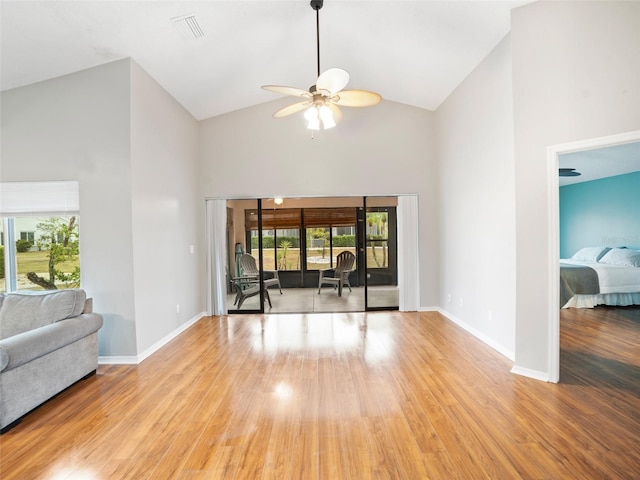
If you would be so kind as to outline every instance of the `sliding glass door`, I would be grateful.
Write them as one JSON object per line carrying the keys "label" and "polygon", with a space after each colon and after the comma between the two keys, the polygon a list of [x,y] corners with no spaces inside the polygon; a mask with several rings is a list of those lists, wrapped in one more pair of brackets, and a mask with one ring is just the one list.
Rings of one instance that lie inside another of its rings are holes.
{"label": "sliding glass door", "polygon": [[[229,313],[264,313],[264,304],[269,302],[264,287],[264,280],[260,273],[264,268],[263,246],[262,207],[261,200],[227,200],[227,256],[226,281],[227,307]],[[266,261],[273,262],[273,256]]]}
{"label": "sliding glass door", "polygon": [[[342,197],[325,198],[285,199],[277,204],[271,199],[228,200],[226,204],[226,261],[225,294],[228,313],[256,313],[350,311],[399,309],[397,234],[397,210],[398,202],[396,197]],[[326,285],[318,294],[320,272],[324,270],[324,278],[336,268],[338,256],[343,252],[350,252],[356,255],[356,262],[348,278],[350,286],[339,295]],[[269,288],[265,290],[265,278]]]}
{"label": "sliding glass door", "polygon": [[364,235],[364,252],[360,253],[365,266],[366,289],[365,296],[366,310],[395,310],[399,308],[398,270],[397,263],[397,218],[396,213],[397,197],[365,197],[365,213],[363,221]]}

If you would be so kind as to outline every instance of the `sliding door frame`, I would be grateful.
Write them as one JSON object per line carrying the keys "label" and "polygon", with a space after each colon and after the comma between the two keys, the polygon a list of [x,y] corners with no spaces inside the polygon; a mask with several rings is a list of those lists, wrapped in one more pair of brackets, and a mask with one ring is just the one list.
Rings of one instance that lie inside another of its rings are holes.
{"label": "sliding door frame", "polygon": [[[419,261],[419,235],[418,196],[414,194],[407,195],[382,195],[398,197],[397,216],[397,226],[399,307],[399,311],[418,311],[420,294]],[[225,257],[227,253],[226,236],[226,207],[228,199],[214,198],[206,200],[205,236],[207,271],[206,288],[207,314],[212,315],[226,315],[228,311],[226,303],[226,265]],[[262,226],[260,222],[259,235],[260,252],[262,250]],[[259,263],[261,271],[263,268],[262,255],[260,254]],[[262,313],[264,310],[264,300],[262,292],[261,297]],[[259,203],[261,213],[261,198],[255,198]]]}

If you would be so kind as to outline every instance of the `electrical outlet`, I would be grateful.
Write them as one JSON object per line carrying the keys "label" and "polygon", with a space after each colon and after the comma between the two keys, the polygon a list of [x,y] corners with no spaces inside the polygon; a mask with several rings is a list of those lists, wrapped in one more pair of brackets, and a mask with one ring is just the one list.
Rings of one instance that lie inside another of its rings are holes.
{"label": "electrical outlet", "polygon": [[451,303],[452,299],[452,296],[450,292],[447,296],[447,302],[450,303]]}
{"label": "electrical outlet", "polygon": [[459,305],[462,309],[463,305],[463,298],[461,298],[463,297],[459,298]]}
{"label": "electrical outlet", "polygon": [[180,305],[178,304],[176,304],[176,313],[180,313]]}

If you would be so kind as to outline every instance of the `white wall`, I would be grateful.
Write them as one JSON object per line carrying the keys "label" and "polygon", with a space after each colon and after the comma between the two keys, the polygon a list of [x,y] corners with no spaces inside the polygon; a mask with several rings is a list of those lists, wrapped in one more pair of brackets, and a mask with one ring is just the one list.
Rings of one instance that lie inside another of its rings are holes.
{"label": "white wall", "polygon": [[333,129],[316,133],[313,140],[300,114],[276,120],[271,116],[277,109],[293,101],[289,98],[277,100],[203,121],[201,125],[201,168],[204,196],[221,198],[262,197],[328,196],[418,194],[420,213],[421,306],[435,306],[437,301],[437,238],[433,126],[433,113],[426,110],[386,101],[377,106],[363,109],[343,108],[344,117],[341,123]]}
{"label": "white wall", "polygon": [[130,145],[130,64],[127,59],[32,85],[1,92],[1,117],[1,181],[78,180],[80,187],[80,241],[81,285],[94,300],[94,309],[104,315],[105,323],[99,334],[100,355],[133,355],[136,351],[133,275]]}
{"label": "white wall", "polygon": [[515,342],[515,236],[513,118],[510,41],[507,36],[445,101],[436,112],[437,155],[439,170],[438,193],[439,203],[440,287],[438,303],[447,313],[507,356],[514,358]]}
{"label": "white wall", "polygon": [[536,2],[514,10],[512,14],[512,31],[516,196],[516,368],[548,374],[549,313],[551,306],[547,287],[550,261],[548,243],[550,225],[548,187],[549,183],[546,150],[549,146],[640,129],[640,2]]}
{"label": "white wall", "polygon": [[132,361],[205,310],[204,283],[204,200],[199,191],[198,122],[135,63],[127,59],[25,87],[2,92],[2,181],[78,180],[80,185],[80,222],[81,284],[94,299],[94,310],[104,315],[105,323],[99,334],[99,353],[101,357],[129,357]]}
{"label": "white wall", "polygon": [[203,248],[204,224],[204,200],[199,193],[198,122],[153,79],[132,61],[131,148],[133,247],[137,353],[143,353],[156,342],[174,331],[204,310],[204,252]]}

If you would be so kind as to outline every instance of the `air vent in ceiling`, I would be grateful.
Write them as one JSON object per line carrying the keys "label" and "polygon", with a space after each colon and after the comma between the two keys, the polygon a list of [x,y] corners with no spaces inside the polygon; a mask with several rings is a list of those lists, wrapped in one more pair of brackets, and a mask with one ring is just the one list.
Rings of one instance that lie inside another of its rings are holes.
{"label": "air vent in ceiling", "polygon": [[177,17],[171,19],[174,24],[178,30],[185,38],[190,39],[198,39],[204,37],[204,34],[201,28],[196,19],[195,15],[191,14]]}

